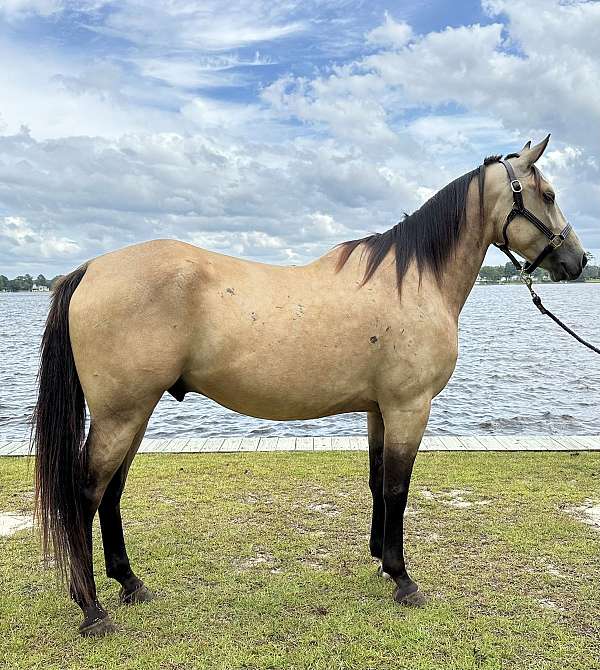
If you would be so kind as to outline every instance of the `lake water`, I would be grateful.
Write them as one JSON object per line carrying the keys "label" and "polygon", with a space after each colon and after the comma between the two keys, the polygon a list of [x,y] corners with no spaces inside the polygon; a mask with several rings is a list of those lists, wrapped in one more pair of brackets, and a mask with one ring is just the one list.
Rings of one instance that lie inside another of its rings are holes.
{"label": "lake water", "polygon": [[[453,435],[484,434],[600,434],[600,357],[576,342],[535,309],[524,286],[475,286],[461,316],[459,361],[454,375],[446,389],[434,400],[428,428],[428,434]],[[0,438],[27,439],[29,432],[28,423],[34,403],[39,344],[49,302],[48,294],[0,294]],[[147,433],[151,437],[217,436],[221,435],[254,436],[348,435],[366,433],[366,417],[362,414],[350,414],[303,422],[273,422],[242,416],[198,395],[189,394],[181,405],[166,393],[152,416]],[[583,337],[599,346],[600,284],[540,285],[539,290],[546,305]]]}

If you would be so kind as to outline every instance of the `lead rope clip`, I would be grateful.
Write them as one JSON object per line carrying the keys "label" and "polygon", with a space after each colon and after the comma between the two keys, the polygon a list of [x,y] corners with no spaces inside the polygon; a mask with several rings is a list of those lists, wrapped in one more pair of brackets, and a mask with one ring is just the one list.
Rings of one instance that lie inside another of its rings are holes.
{"label": "lead rope clip", "polygon": [[523,270],[521,270],[519,277],[527,287],[531,295],[533,303],[542,314],[547,314],[547,310],[543,305],[540,297],[535,291],[532,287],[533,281],[530,275]]}

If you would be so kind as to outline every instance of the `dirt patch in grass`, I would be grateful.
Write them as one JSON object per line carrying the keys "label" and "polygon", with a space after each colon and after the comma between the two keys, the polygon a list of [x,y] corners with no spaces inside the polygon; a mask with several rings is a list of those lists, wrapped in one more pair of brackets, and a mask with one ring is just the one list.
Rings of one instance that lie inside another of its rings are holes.
{"label": "dirt patch in grass", "polygon": [[319,513],[329,517],[334,517],[339,515],[340,513],[339,509],[332,503],[327,502],[325,503],[309,503],[306,508],[311,511]]}
{"label": "dirt patch in grass", "polygon": [[7,537],[26,529],[31,529],[33,526],[33,516],[26,514],[19,514],[7,512],[0,512],[0,537]]}
{"label": "dirt patch in grass", "polygon": [[600,529],[600,503],[587,499],[582,506],[568,508],[571,514],[582,522]]}
{"label": "dirt patch in grass", "polygon": [[491,500],[485,499],[473,500],[473,491],[469,489],[454,489],[447,491],[434,492],[426,488],[422,488],[420,492],[423,498],[430,501],[434,501],[444,505],[458,509],[466,509],[475,506],[483,506],[491,504]]}
{"label": "dirt patch in grass", "polygon": [[265,551],[258,551],[252,556],[238,559],[233,564],[240,570],[250,570],[254,568],[268,568],[272,570],[276,568],[277,564],[277,561],[274,556]]}

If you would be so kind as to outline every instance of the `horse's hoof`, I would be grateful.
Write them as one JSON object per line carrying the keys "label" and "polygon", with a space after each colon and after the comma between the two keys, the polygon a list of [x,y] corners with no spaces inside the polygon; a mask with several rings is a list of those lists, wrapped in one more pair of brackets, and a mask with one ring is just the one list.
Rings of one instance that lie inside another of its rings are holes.
{"label": "horse's hoof", "polygon": [[387,580],[392,580],[391,576],[386,572],[383,569],[382,565],[379,565],[377,573],[379,577],[381,577]]}
{"label": "horse's hoof", "polygon": [[117,631],[116,626],[108,614],[104,618],[88,623],[87,620],[82,623],[79,628],[80,634],[84,637],[102,637]]}
{"label": "horse's hoof", "polygon": [[131,592],[127,592],[121,587],[119,594],[119,599],[122,604],[128,605],[132,605],[149,602],[153,599],[153,593],[142,583],[138,588]]}
{"label": "horse's hoof", "polygon": [[403,592],[397,587],[394,591],[393,597],[396,602],[401,605],[411,607],[423,607],[426,603],[426,599],[422,592],[418,589],[409,593]]}

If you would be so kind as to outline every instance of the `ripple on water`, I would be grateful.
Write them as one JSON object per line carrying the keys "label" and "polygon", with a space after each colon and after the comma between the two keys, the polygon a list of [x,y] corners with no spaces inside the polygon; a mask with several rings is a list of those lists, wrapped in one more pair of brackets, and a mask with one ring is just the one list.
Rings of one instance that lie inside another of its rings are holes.
{"label": "ripple on water", "polygon": [[[600,434],[600,359],[566,335],[532,306],[523,286],[476,286],[460,319],[460,354],[455,374],[446,388],[433,402],[428,432],[447,435],[499,433],[558,434]],[[0,294],[0,435],[9,439],[27,439],[30,429],[27,422],[33,410],[39,346],[49,300],[45,294]],[[152,437],[241,435],[248,436],[288,436],[365,434],[366,423],[364,414],[350,414],[301,422],[273,422],[238,415],[203,397],[189,394],[181,405],[168,395],[162,399],[152,417],[147,434]],[[545,304],[585,338],[595,342],[600,336],[595,329],[600,311],[600,284],[573,284],[569,285],[545,285],[540,288]]]}

